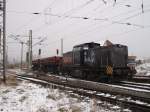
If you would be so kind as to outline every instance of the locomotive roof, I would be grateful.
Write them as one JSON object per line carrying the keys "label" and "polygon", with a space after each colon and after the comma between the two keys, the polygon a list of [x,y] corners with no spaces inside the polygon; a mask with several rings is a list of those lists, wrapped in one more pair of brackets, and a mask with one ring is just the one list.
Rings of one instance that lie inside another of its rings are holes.
{"label": "locomotive roof", "polygon": [[92,42],[88,42],[90,43],[85,43],[73,46],[76,47],[89,46],[91,45],[103,47],[109,47],[116,46],[121,47],[122,45],[122,47],[127,45],[117,44],[113,44],[105,46],[104,44],[104,46],[100,46],[100,44],[98,43]]}
{"label": "locomotive roof", "polygon": [[80,47],[85,46],[88,45],[86,46],[93,45],[100,46],[100,44],[98,43],[92,42],[88,42],[90,43],[85,43],[73,46],[76,47]]}

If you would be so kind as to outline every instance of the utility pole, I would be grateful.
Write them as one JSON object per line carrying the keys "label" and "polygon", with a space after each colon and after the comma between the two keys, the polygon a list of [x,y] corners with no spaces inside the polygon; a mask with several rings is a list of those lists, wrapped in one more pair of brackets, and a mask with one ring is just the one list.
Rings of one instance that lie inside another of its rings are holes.
{"label": "utility pole", "polygon": [[20,69],[22,70],[23,58],[23,44],[25,43],[21,42],[21,60]]}
{"label": "utility pole", "polygon": [[32,65],[32,30],[29,30],[29,52],[28,50],[29,56],[29,61],[28,65],[29,71],[31,69]]}
{"label": "utility pole", "polygon": [[0,54],[1,52],[1,44],[2,46],[1,41],[1,33],[2,35],[1,30],[0,28]]}
{"label": "utility pole", "polygon": [[[62,73],[63,75],[63,38],[61,38],[61,54],[62,58],[60,70]],[[66,79],[67,81],[67,76]]]}
{"label": "utility pole", "polygon": [[28,70],[30,69],[30,40],[29,42],[30,38],[29,38],[28,42],[26,43],[28,43],[28,47],[27,58]]}
{"label": "utility pole", "polygon": [[31,46],[30,50],[31,49],[30,53],[31,51],[30,56],[30,67],[32,67],[32,55],[33,57],[32,52],[32,30],[30,30],[30,48]]}
{"label": "utility pole", "polygon": [[5,77],[6,73],[6,0],[0,0],[0,10],[2,18],[1,17],[2,21],[1,24],[2,22],[2,28],[3,26],[2,31],[3,29],[2,33],[3,31],[3,54],[2,52],[3,56],[3,80],[5,84],[6,80],[6,75]]}

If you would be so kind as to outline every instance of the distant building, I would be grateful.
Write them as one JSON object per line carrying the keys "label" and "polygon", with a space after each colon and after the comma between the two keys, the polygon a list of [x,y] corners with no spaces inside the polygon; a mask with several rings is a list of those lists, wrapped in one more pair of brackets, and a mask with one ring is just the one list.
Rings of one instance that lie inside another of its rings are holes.
{"label": "distant building", "polygon": [[136,64],[139,65],[144,63],[144,60],[139,60],[141,59],[137,60],[136,59]]}
{"label": "distant building", "polygon": [[136,64],[136,56],[128,56],[128,66],[132,68],[132,67],[135,68]]}

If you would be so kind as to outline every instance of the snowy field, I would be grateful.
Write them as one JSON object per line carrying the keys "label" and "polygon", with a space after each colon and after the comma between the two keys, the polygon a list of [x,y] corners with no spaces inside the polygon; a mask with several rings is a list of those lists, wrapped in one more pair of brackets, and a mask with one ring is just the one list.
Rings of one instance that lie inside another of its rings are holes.
{"label": "snowy field", "polygon": [[58,89],[53,89],[50,87],[45,88],[39,85],[33,84],[26,81],[22,81],[24,82],[20,82],[18,85],[14,86],[8,86],[0,85],[0,112],[122,112],[131,112],[130,110],[126,109],[123,110],[121,107],[104,102],[95,100],[96,99],[91,99],[86,97],[82,97],[74,94],[71,95],[69,92],[60,90]]}
{"label": "snowy field", "polygon": [[136,76],[149,76],[150,78],[150,63],[146,63],[142,64],[136,67],[137,72]]}

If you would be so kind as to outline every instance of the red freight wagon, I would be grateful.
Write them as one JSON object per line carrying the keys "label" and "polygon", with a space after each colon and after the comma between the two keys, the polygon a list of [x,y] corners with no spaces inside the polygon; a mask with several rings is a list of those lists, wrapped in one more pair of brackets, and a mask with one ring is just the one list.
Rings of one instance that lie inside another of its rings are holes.
{"label": "red freight wagon", "polygon": [[47,72],[47,71],[52,72],[57,72],[59,68],[59,66],[62,62],[62,57],[58,56],[54,56],[52,57],[37,59],[32,61],[33,66],[33,70],[41,70]]}

